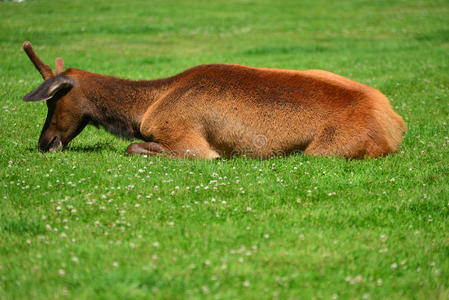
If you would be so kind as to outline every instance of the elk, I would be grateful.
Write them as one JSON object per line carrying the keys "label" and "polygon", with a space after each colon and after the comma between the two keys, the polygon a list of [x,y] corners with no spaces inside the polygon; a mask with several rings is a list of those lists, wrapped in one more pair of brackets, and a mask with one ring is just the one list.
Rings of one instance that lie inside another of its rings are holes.
{"label": "elk", "polygon": [[309,155],[355,158],[379,157],[395,152],[400,146],[406,126],[401,117],[394,112],[387,98],[378,90],[341,76],[322,70],[294,70],[259,68],[233,64],[213,64],[196,66],[174,76],[162,79],[135,81],[97,74],[71,68],[64,71],[64,61],[58,57],[55,62],[55,72],[36,55],[30,42],[24,42],[23,49],[44,79],[42,84],[23,97],[24,101],[47,101],[48,112],[39,140],[38,149],[44,152],[62,149],[89,124],[103,127],[112,134],[131,139],[136,138],[143,141],[131,143],[126,150],[127,154],[160,155],[181,158],[211,159],[238,154],[256,158],[265,158],[299,152]]}

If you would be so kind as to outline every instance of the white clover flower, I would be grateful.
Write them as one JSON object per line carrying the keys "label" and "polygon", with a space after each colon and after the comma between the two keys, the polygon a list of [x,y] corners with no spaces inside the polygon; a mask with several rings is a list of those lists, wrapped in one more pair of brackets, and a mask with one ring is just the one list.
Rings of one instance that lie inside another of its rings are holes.
{"label": "white clover flower", "polygon": [[209,290],[207,286],[202,286],[202,291],[204,294],[208,294],[209,292]]}

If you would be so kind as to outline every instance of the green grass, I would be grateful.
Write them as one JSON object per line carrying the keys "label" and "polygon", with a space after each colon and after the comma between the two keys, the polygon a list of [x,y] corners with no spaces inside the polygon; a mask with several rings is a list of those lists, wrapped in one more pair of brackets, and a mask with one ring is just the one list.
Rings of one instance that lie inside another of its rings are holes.
{"label": "green grass", "polygon": [[[195,5],[185,1],[26,1],[22,3],[0,2],[0,238],[0,299],[33,299],[152,298],[176,299],[189,298],[252,299],[449,299],[449,285],[449,6],[449,1],[322,1],[198,1]],[[238,158],[211,162],[125,156],[124,151],[129,143],[91,127],[80,134],[65,152],[44,154],[37,152],[37,140],[46,115],[46,103],[23,103],[20,98],[43,81],[20,48],[24,40],[30,40],[43,60],[52,66],[56,56],[63,56],[68,67],[136,79],[169,76],[200,63],[227,62],[254,66],[296,69],[320,68],[331,71],[378,88],[389,97],[394,108],[406,121],[408,130],[399,153],[384,158],[364,161],[298,156],[260,160]]]}

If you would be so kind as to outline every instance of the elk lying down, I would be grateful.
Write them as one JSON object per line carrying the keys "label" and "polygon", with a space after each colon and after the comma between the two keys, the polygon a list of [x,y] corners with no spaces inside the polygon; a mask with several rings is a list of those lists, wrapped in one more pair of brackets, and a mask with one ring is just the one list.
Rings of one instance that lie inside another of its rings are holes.
{"label": "elk lying down", "polygon": [[260,158],[302,151],[311,155],[331,155],[352,158],[379,157],[394,152],[400,145],[406,126],[402,119],[392,109],[387,98],[375,89],[329,72],[318,70],[297,71],[292,70],[257,68],[238,65],[219,64],[196,66],[170,78],[145,81],[131,81],[74,69],[63,70],[63,62],[61,58],[56,59],[55,73],[38,58],[29,42],[24,42],[23,48],[45,81],[38,87],[24,97],[24,101],[37,101],[46,100],[48,112],[37,147],[42,151],[51,151],[64,147],[89,124],[100,125],[113,134],[129,138],[138,138],[145,142],[133,143],[127,149],[128,154],[162,155],[208,159],[237,154]]}

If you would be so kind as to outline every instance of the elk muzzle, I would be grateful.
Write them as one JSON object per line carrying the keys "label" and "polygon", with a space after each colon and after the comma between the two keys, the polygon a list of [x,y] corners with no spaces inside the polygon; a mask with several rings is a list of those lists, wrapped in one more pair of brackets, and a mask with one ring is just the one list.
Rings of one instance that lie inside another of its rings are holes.
{"label": "elk muzzle", "polygon": [[63,148],[62,137],[59,135],[54,135],[49,138],[48,138],[44,136],[40,138],[38,145],[38,149],[42,152],[51,152],[60,150]]}

